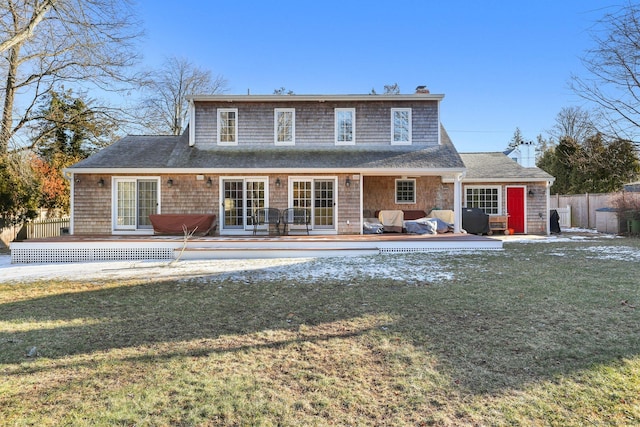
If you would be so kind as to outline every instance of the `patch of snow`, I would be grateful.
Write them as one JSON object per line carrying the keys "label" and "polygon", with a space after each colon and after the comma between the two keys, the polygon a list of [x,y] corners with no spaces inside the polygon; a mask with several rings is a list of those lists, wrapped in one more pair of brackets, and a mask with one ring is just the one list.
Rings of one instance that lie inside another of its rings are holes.
{"label": "patch of snow", "polygon": [[627,261],[635,262],[640,261],[640,252],[635,248],[623,246],[600,246],[596,247],[590,247],[578,248],[578,250],[587,252],[593,255],[593,258],[608,260]]}
{"label": "patch of snow", "polygon": [[325,282],[333,280],[347,281],[353,279],[396,279],[400,277],[407,282],[431,282],[452,279],[453,273],[442,267],[442,263],[430,258],[422,257],[421,261],[408,268],[407,263],[408,256],[390,255],[324,258],[290,258],[227,260],[183,260],[176,263],[153,261],[115,261],[47,264],[10,264],[10,256],[0,256],[0,282],[26,282],[57,279],[95,281],[102,280],[135,279],[153,278],[159,280],[190,280],[200,278],[209,282],[231,279],[242,282],[281,280],[298,280],[306,282]]}
{"label": "patch of snow", "polygon": [[[173,263],[166,261],[117,261],[41,264],[11,264],[9,255],[0,255],[0,283],[29,282],[55,279],[93,281],[133,279],[138,280],[153,278],[159,280],[199,280],[213,282],[231,279],[244,283],[259,281],[283,281],[326,282],[334,280],[345,282],[356,279],[402,280],[411,283],[433,283],[453,280],[455,269],[451,267],[451,257],[462,257],[474,252],[466,251],[449,251],[424,254],[388,254],[354,257],[314,258],[241,259],[233,260],[183,260]],[[551,243],[570,242],[585,243],[576,249],[590,252],[595,257],[606,259],[640,260],[640,253],[633,248],[622,246],[589,246],[589,242],[618,236],[601,234],[587,229],[571,229],[559,235],[545,236],[501,236],[506,243]],[[482,256],[506,256],[504,251],[487,251]],[[562,257],[564,253],[556,251],[552,255]],[[482,269],[481,264],[472,268]]]}

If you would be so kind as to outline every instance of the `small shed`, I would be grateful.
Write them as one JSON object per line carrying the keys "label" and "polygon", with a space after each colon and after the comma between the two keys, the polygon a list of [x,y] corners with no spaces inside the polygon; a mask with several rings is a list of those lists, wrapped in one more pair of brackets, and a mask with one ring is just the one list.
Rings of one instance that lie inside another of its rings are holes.
{"label": "small shed", "polygon": [[618,217],[618,213],[616,208],[605,207],[603,208],[596,209],[596,230],[601,233],[616,234],[620,234],[620,222]]}

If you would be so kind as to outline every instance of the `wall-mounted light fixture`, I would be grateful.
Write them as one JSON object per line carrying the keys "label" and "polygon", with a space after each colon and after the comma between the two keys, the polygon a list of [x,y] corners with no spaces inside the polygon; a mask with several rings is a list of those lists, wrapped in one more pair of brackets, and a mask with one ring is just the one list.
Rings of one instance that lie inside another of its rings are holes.
{"label": "wall-mounted light fixture", "polygon": [[275,182],[276,187],[280,187],[281,186],[281,182],[280,178],[277,178]]}
{"label": "wall-mounted light fixture", "polygon": [[97,183],[99,187],[104,187],[105,183],[104,179],[102,178],[101,177]]}
{"label": "wall-mounted light fixture", "polygon": [[535,193],[534,194],[533,190],[530,189],[528,192],[528,196],[530,197],[534,197]]}
{"label": "wall-mounted light fixture", "polygon": [[173,183],[173,179],[169,178],[167,181],[167,185],[168,187],[172,187],[174,182]]}
{"label": "wall-mounted light fixture", "polygon": [[78,178],[76,178],[75,181],[76,184],[79,184],[80,183],[80,179]]}
{"label": "wall-mounted light fixture", "polygon": [[350,187],[351,183],[351,179],[348,177],[347,177],[345,182],[345,186],[348,187]]}
{"label": "wall-mounted light fixture", "polygon": [[212,186],[212,179],[209,177],[206,182],[206,186],[209,188],[213,187]]}

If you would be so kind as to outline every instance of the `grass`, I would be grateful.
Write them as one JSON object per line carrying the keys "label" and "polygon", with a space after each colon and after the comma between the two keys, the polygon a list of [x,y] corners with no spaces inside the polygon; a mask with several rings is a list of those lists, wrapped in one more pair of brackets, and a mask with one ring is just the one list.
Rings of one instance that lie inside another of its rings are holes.
{"label": "grass", "polygon": [[[0,284],[0,425],[267,425],[558,425],[634,425],[640,423],[640,247],[638,238],[530,244],[506,243],[504,252],[388,255],[370,258],[372,263],[400,258],[411,270],[438,266],[452,274],[430,282],[386,278],[303,280],[259,272],[177,280],[62,282],[53,280],[33,283]],[[36,346],[38,357],[26,357],[27,350]],[[322,261],[309,261],[309,269]]]}

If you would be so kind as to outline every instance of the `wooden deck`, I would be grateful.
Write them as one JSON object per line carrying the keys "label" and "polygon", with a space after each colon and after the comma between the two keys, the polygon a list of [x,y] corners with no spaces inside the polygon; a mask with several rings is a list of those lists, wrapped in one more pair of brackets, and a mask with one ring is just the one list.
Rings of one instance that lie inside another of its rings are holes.
{"label": "wooden deck", "polygon": [[427,252],[449,250],[493,250],[502,249],[502,241],[494,238],[467,234],[454,234],[424,235],[390,233],[378,235],[329,235],[315,236],[299,235],[277,236],[198,236],[190,237],[186,243],[183,236],[152,235],[154,236],[73,235],[13,242],[10,247],[12,263],[32,263],[75,262],[105,260],[206,259],[278,258],[295,257],[350,256],[394,253]]}

